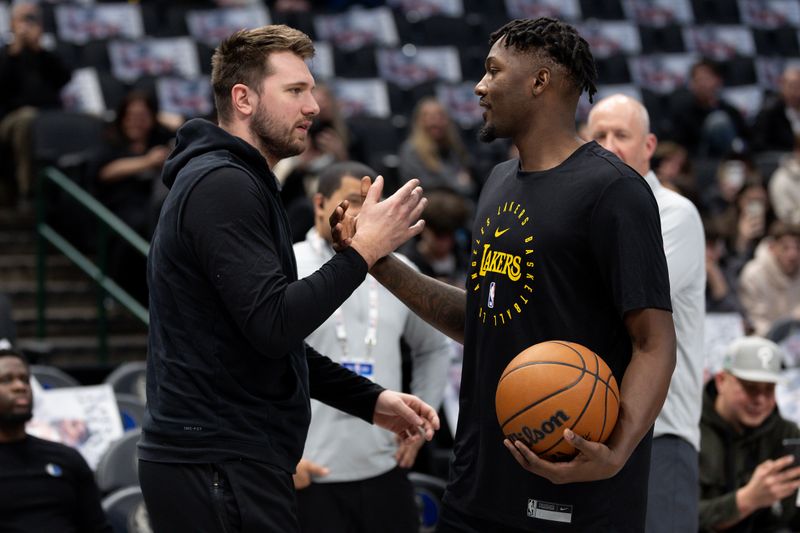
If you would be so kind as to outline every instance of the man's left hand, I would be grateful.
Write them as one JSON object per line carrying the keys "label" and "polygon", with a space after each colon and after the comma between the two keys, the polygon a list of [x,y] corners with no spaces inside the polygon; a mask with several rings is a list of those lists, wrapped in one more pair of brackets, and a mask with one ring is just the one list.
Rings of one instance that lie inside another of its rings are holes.
{"label": "man's left hand", "polygon": [[625,460],[621,460],[616,452],[604,444],[588,441],[567,428],[564,432],[564,439],[575,447],[579,452],[577,456],[568,462],[551,462],[540,458],[521,441],[512,442],[508,439],[504,439],[504,444],[521,466],[528,471],[545,478],[555,484],[561,484],[593,481],[611,478],[624,466]]}
{"label": "man's left hand", "polygon": [[420,438],[415,441],[409,442],[402,440],[398,436],[398,448],[395,457],[397,461],[397,465],[401,468],[407,469],[412,467],[414,464],[419,451],[424,444],[424,440]]}
{"label": "man's left hand", "polygon": [[411,443],[422,439],[431,440],[435,430],[439,429],[440,424],[438,416],[435,410],[416,396],[389,390],[385,390],[379,396],[375,406],[373,421],[375,425],[393,432],[404,442]]}

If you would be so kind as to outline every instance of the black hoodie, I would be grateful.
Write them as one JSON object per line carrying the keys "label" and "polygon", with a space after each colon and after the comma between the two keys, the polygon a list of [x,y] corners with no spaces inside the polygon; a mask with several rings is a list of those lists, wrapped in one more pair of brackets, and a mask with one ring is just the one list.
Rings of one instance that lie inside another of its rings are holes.
{"label": "black hoodie", "polygon": [[147,381],[147,408],[139,450],[141,459],[160,462],[206,463],[242,458],[269,463],[292,472],[301,456],[310,418],[310,396],[370,422],[380,387],[348,371],[307,346],[303,339],[325,321],[366,277],[367,264],[354,249],[338,254],[313,275],[298,281],[290,231],[276,180],[263,156],[249,144],[207,121],[191,120],[178,131],[176,147],[164,166],[163,181],[171,189],[162,209],[150,249],[147,272],[150,297],[150,321]]}

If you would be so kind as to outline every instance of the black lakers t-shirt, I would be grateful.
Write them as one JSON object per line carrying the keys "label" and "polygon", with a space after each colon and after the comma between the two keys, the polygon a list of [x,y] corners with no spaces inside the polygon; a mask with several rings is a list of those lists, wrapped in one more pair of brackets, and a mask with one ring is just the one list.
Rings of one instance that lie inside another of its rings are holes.
{"label": "black lakers t-shirt", "polygon": [[625,312],[646,307],[671,310],[669,284],[656,201],[644,179],[609,152],[592,141],[580,147],[558,167],[542,172],[520,172],[518,159],[503,163],[494,168],[482,193],[473,230],[471,265],[466,281],[467,318],[459,416],[452,480],[445,498],[448,503],[465,513],[517,528],[540,532],[555,531],[631,532],[643,529],[651,436],[646,437],[617,476],[607,481],[556,485],[521,468],[502,443],[503,436],[495,415],[495,392],[500,375],[509,361],[525,348],[546,340],[574,341],[588,347],[605,359],[620,384],[632,355],[631,341],[623,322]]}

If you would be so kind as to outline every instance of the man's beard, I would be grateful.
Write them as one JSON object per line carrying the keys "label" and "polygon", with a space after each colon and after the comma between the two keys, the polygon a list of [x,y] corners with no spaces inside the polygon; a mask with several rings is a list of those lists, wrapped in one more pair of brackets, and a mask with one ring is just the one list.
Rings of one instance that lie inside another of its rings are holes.
{"label": "man's beard", "polygon": [[253,116],[250,125],[251,132],[259,144],[259,150],[279,159],[287,158],[302,153],[305,148],[304,143],[295,143],[291,137],[291,133],[287,134],[281,133],[279,127],[265,111],[259,106]]}
{"label": "man's beard", "polygon": [[485,143],[490,143],[497,139],[497,135],[495,126],[486,122],[481,128],[478,133],[478,139]]}
{"label": "man's beard", "polygon": [[0,414],[0,428],[7,428],[14,429],[28,422],[33,416],[32,409],[25,412],[9,413]]}

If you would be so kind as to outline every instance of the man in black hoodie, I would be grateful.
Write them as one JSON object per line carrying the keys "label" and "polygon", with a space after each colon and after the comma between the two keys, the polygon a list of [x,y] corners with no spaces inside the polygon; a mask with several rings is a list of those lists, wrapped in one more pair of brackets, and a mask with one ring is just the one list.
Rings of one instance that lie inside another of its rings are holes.
{"label": "man in black hoodie", "polygon": [[139,450],[140,481],[154,530],[167,532],[230,531],[289,532],[298,530],[292,474],[302,454],[310,417],[310,396],[410,439],[431,438],[439,422],[434,410],[414,396],[388,391],[332,362],[305,344],[303,339],[323,323],[365,278],[370,265],[422,230],[424,223],[418,220],[425,203],[415,179],[385,201],[379,202],[383,182],[380,177],[369,189],[358,219],[358,233],[344,250],[309,277],[298,280],[290,230],[272,168],[280,159],[301,153],[312,120],[319,110],[312,94],[314,81],[304,61],[313,55],[313,46],[307,35],[285,26],[269,26],[235,33],[218,47],[212,59],[212,79],[220,127],[201,120],[191,120],[178,131],[176,147],[164,166],[163,179],[169,190],[155,231],[148,260],[150,323],[146,413]]}

